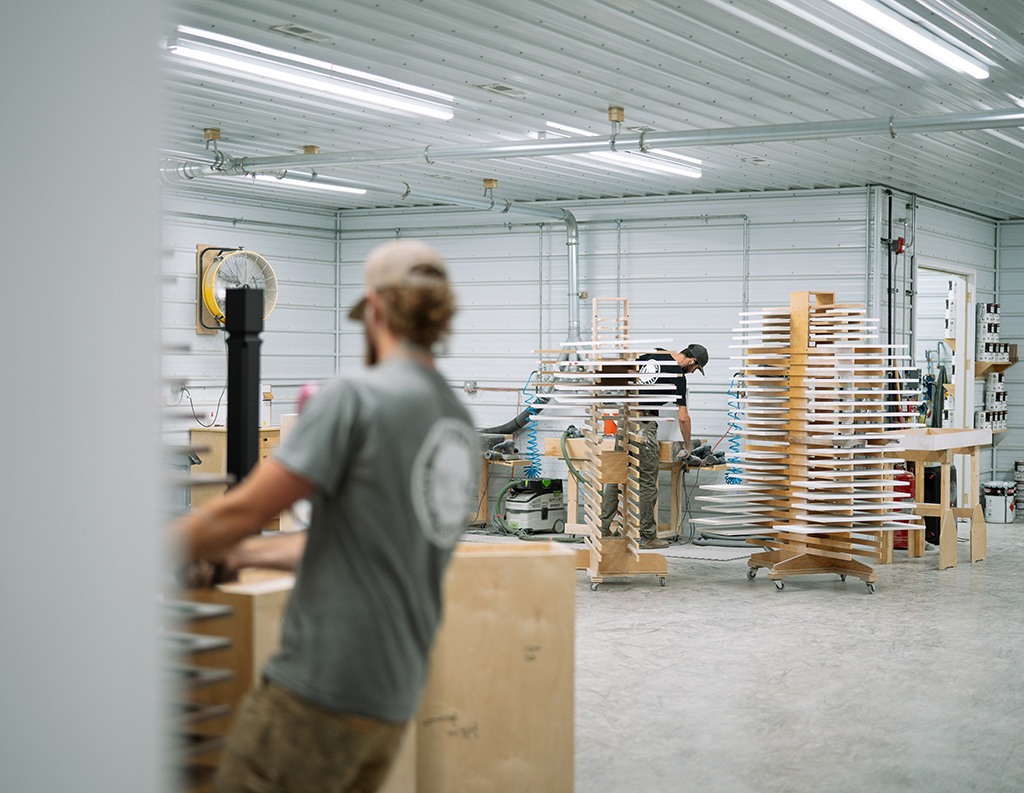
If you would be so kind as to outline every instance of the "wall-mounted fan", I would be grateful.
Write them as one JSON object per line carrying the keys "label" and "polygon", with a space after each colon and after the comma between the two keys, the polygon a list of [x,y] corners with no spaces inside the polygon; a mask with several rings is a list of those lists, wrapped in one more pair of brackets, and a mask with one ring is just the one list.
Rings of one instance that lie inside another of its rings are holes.
{"label": "wall-mounted fan", "polygon": [[276,275],[265,258],[251,251],[245,250],[234,250],[217,256],[205,270],[202,280],[201,297],[206,308],[217,322],[223,324],[225,320],[225,301],[227,289],[236,288],[262,289],[264,293],[264,320],[270,315],[276,304],[278,289]]}

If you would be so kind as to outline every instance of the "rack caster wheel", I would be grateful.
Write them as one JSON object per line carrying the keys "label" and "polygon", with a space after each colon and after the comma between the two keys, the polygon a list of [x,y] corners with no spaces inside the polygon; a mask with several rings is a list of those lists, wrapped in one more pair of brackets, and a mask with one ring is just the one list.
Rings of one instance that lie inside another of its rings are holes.
{"label": "rack caster wheel", "polygon": [[775,580],[775,586],[778,591],[780,591],[784,590],[785,586],[784,581],[780,580]]}
{"label": "rack caster wheel", "polygon": [[746,577],[750,580],[755,580],[757,573],[757,568],[751,567],[746,571]]}
{"label": "rack caster wheel", "polygon": [[867,582],[866,584],[869,594],[875,594],[877,590],[876,584],[871,582]]}
{"label": "rack caster wheel", "polygon": [[590,589],[593,593],[597,591],[599,586],[599,582],[592,582],[590,585]]}
{"label": "rack caster wheel", "polygon": [[667,584],[667,578],[662,577],[662,578],[658,579],[660,580],[660,585],[664,588]]}
{"label": "rack caster wheel", "polygon": [[839,576],[841,580],[845,582],[847,578],[847,575],[845,574],[840,574]]}

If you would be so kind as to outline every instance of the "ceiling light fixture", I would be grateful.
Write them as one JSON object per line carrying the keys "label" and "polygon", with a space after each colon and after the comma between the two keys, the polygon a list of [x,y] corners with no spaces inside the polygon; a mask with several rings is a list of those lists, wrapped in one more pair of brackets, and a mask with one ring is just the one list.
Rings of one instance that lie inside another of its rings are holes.
{"label": "ceiling light fixture", "polygon": [[[703,170],[699,167],[689,166],[665,161],[658,157],[638,152],[613,152],[597,151],[587,155],[599,159],[626,167],[639,170],[660,173],[667,173],[692,178],[701,178]],[[651,150],[652,153],[661,150]]]}
{"label": "ceiling light fixture", "polygon": [[982,63],[915,23],[908,12],[868,0],[828,0],[834,5],[848,12],[897,39],[936,61],[948,67],[977,79],[985,79],[989,77],[989,71]]}
{"label": "ceiling light fixture", "polygon": [[[702,161],[664,149],[648,149],[648,152],[630,151],[617,152],[600,150],[584,155],[626,167],[651,172],[669,173],[690,178],[702,178]],[[550,134],[561,137],[560,133],[590,137],[598,137],[596,133],[549,121],[545,125],[559,132]]]}
{"label": "ceiling light fixture", "polygon": [[337,192],[360,195],[364,195],[367,191],[363,189],[312,181],[293,179],[264,174],[258,174],[251,176],[239,177],[245,179],[250,179],[260,182],[288,188],[304,188]]}
{"label": "ceiling light fixture", "polygon": [[556,130],[570,135],[574,135],[590,137],[597,137],[598,133],[593,132],[573,127],[550,121],[546,121],[546,126],[550,129]]}
{"label": "ceiling light fixture", "polygon": [[453,96],[330,63],[259,45],[239,39],[181,25],[178,29],[180,37],[168,47],[170,52],[212,69],[234,71],[270,80],[278,83],[333,96],[350,103],[396,112],[412,113],[447,121],[453,117]]}

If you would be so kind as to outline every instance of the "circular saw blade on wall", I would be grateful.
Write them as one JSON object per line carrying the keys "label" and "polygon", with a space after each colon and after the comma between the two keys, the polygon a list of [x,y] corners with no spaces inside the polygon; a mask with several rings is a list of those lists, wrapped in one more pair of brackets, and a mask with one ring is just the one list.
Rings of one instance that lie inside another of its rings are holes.
{"label": "circular saw blade on wall", "polygon": [[264,291],[264,303],[263,320],[272,313],[277,301],[278,289],[276,276],[272,268],[265,258],[251,251],[245,250],[236,250],[218,256],[206,270],[203,276],[201,293],[203,304],[217,322],[223,324],[225,320],[225,302],[227,289],[238,288],[260,289]]}

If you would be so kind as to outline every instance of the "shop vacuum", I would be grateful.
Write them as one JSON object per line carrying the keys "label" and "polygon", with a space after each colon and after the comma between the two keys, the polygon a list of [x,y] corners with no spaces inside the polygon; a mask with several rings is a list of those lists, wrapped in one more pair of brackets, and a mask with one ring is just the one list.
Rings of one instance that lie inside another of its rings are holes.
{"label": "shop vacuum", "polygon": [[504,499],[503,517],[510,530],[530,533],[549,532],[564,533],[566,522],[566,509],[563,498],[562,480],[556,479],[531,479],[513,483]]}

